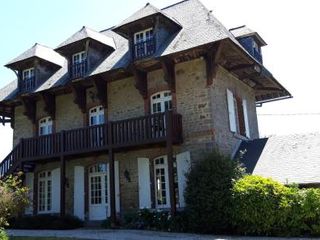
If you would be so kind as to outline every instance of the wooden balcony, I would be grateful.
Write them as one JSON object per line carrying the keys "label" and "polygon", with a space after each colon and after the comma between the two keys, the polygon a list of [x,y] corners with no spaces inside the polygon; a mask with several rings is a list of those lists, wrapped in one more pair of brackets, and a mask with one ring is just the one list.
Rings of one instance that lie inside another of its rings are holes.
{"label": "wooden balcony", "polygon": [[22,81],[20,81],[20,93],[24,93],[29,92],[35,89],[37,85],[36,79],[34,76],[32,77],[22,79]]}
{"label": "wooden balcony", "polygon": [[145,41],[134,44],[133,51],[134,60],[139,60],[148,57],[152,56],[155,52],[156,48],[156,44],[155,39],[154,37]]}
{"label": "wooden balcony", "polygon": [[170,112],[156,114],[118,121],[109,122],[106,124],[64,131],[49,135],[30,138],[20,140],[20,142],[4,160],[0,164],[0,178],[14,171],[23,162],[31,162],[40,160],[57,158],[61,156],[72,156],[110,150],[111,149],[116,152],[124,149],[148,147],[152,145],[165,143],[169,139],[174,144],[182,143],[182,118],[180,114],[175,114]]}
{"label": "wooden balcony", "polygon": [[87,73],[88,67],[87,61],[86,60],[78,63],[74,63],[71,67],[71,79],[75,79],[84,77]]}

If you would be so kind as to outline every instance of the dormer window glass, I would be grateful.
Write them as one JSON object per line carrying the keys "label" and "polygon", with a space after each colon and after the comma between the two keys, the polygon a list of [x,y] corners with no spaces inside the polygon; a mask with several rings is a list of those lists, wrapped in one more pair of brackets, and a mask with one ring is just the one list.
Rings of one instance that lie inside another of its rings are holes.
{"label": "dormer window glass", "polygon": [[30,69],[23,70],[22,75],[22,81],[23,79],[21,86],[23,92],[33,90],[35,87],[35,81],[34,68],[28,68]]}
{"label": "dormer window glass", "polygon": [[81,77],[85,76],[86,72],[87,72],[87,68],[86,53],[87,52],[83,51],[72,55],[72,66],[71,70],[72,76],[73,79],[77,78],[81,78]]}
{"label": "dormer window glass", "polygon": [[134,34],[134,58],[136,59],[140,59],[153,55],[155,52],[155,40],[152,27],[151,28],[141,31]]}

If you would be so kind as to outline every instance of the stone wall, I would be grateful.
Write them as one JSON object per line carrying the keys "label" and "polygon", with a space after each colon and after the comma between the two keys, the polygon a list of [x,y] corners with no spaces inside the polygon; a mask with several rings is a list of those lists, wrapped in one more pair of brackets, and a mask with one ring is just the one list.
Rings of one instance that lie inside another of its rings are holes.
{"label": "stone wall", "polygon": [[236,78],[224,69],[220,67],[218,70],[217,75],[213,82],[213,85],[210,89],[211,106],[212,110],[214,131],[214,135],[215,143],[218,148],[222,153],[227,154],[232,154],[235,150],[243,137],[237,135],[231,132],[229,126],[229,120],[227,98],[226,92],[228,88],[238,96],[242,98],[247,100],[248,112],[248,118],[250,129],[250,134],[252,139],[259,138],[255,101],[254,90]]}
{"label": "stone wall", "polygon": [[16,146],[19,142],[21,138],[28,138],[33,136],[33,125],[29,119],[23,114],[24,110],[24,107],[22,106],[17,106],[15,109],[14,125],[13,138],[13,146]]}

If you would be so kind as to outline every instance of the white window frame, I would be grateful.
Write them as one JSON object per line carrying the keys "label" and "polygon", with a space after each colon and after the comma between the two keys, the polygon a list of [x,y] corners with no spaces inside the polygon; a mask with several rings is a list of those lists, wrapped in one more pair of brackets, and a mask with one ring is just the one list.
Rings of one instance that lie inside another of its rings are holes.
{"label": "white window frame", "polygon": [[[44,214],[53,212],[52,189],[52,171],[43,171],[38,173],[38,213]],[[40,187],[42,186],[39,185],[43,185],[44,187],[44,189]],[[43,197],[42,199],[42,194],[44,194]],[[41,191],[44,190],[44,192]],[[44,203],[42,202],[43,200],[44,202]]]}
{"label": "white window frame", "polygon": [[[94,165],[89,168],[89,197],[90,195],[89,202],[90,206],[105,204],[108,205],[109,201],[109,192],[108,173],[108,165],[106,164],[100,163]],[[101,182],[100,183],[101,187],[100,192],[101,190],[101,195],[99,196],[92,196],[92,191],[95,189],[92,189],[92,178],[100,178]],[[97,202],[98,197],[100,197],[101,202]],[[104,186],[104,189],[101,188]],[[92,197],[96,197],[95,199]]]}
{"label": "white window frame", "polygon": [[[166,111],[167,110],[172,110],[172,95],[171,91],[167,90],[165,91],[158,92],[152,95],[151,94],[150,100],[151,108],[151,112],[152,114],[157,113],[162,113]],[[156,108],[160,107],[160,110],[156,109],[155,111],[154,107],[156,104],[157,106]]]}
{"label": "white window frame", "polygon": [[[86,54],[86,52],[85,51],[81,51],[81,52],[76,53],[72,55],[72,61],[73,65],[75,64],[79,64],[85,61],[87,57]],[[76,61],[76,58],[79,57],[78,59],[80,59]]]}
{"label": "white window frame", "polygon": [[[53,133],[53,122],[51,117],[46,117],[39,120],[38,132],[39,136],[41,136],[48,135]],[[43,133],[42,130],[42,129],[45,129]]]}
{"label": "white window frame", "polygon": [[[152,38],[150,36],[154,37],[153,36],[154,32],[153,33],[153,28],[147,28],[149,29],[145,29],[141,31],[134,33],[134,44],[135,44],[147,41],[148,40]],[[141,35],[142,33],[142,37],[141,40],[137,41],[137,40],[136,36]],[[147,38],[147,33],[150,33],[150,32],[151,30],[152,32],[151,36],[150,34],[149,35]]]}
{"label": "white window frame", "polygon": [[[105,123],[105,120],[104,107],[101,105],[94,107],[90,109],[89,110],[89,126],[91,126],[100,125]],[[94,123],[92,122],[92,118],[96,118],[96,122]]]}
{"label": "white window frame", "polygon": [[22,78],[23,80],[27,80],[33,77],[34,77],[34,68],[29,68],[24,70],[23,70],[22,74]]}

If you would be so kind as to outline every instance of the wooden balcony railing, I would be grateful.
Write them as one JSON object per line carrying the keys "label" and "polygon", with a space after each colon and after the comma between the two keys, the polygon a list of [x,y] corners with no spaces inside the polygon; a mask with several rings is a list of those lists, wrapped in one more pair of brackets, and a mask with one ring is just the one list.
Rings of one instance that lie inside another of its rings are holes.
{"label": "wooden balcony railing", "polygon": [[[4,160],[0,164],[0,178],[4,176],[8,173],[22,161],[32,161],[57,157],[62,156],[73,155],[100,151],[110,149],[108,148],[119,149],[129,147],[138,147],[144,145],[166,142],[167,138],[172,138],[172,143],[177,144],[182,142],[182,118],[180,114],[175,114],[171,112],[166,112],[140,117],[106,123],[106,124],[70,130],[48,135],[24,139],[21,139],[20,142]],[[172,133],[168,132],[170,123],[172,127]]]}
{"label": "wooden balcony railing", "polygon": [[147,40],[142,42],[136,43],[134,45],[133,49],[134,59],[137,60],[147,57],[151,56],[155,53],[156,47],[156,45],[155,38],[151,38]]}
{"label": "wooden balcony railing", "polygon": [[35,89],[37,85],[36,80],[36,79],[34,76],[32,77],[22,79],[22,81],[20,81],[20,89],[19,89],[21,93],[23,93],[31,91]]}
{"label": "wooden balcony railing", "polygon": [[80,78],[84,77],[87,73],[87,62],[85,59],[84,61],[77,63],[72,64],[71,69],[71,78],[73,79]]}

